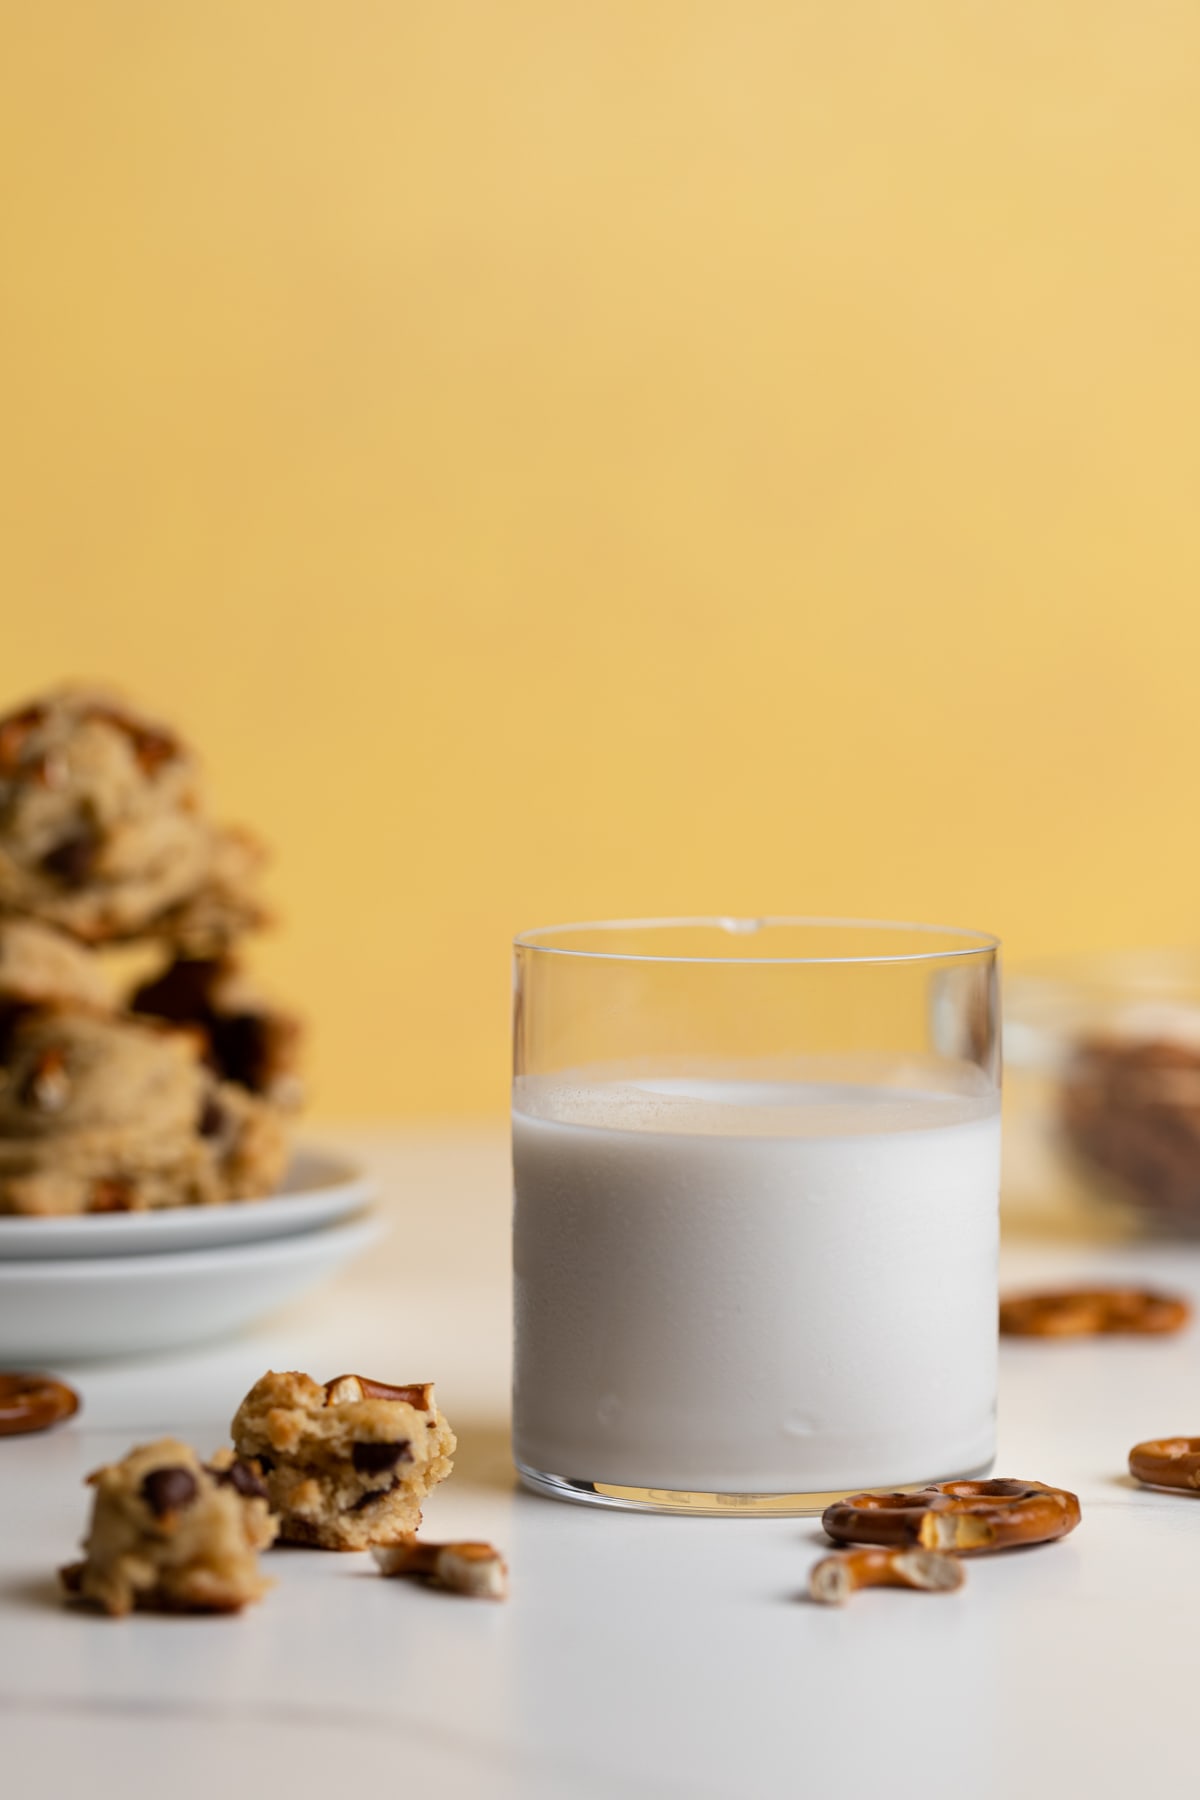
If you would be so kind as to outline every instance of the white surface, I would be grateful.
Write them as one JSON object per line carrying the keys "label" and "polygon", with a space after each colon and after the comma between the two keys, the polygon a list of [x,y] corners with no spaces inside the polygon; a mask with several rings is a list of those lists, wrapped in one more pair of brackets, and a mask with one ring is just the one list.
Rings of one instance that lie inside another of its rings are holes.
{"label": "white surface", "polygon": [[528,1078],[518,1083],[514,1115],[516,1354],[514,1445],[522,1467],[570,1481],[708,1494],[825,1491],[966,1476],[990,1462],[995,1446],[996,1348],[995,1315],[1000,1125],[997,1100],[825,1083],[722,1082],[581,1086]]}
{"label": "white surface", "polygon": [[[815,1521],[714,1521],[595,1512],[514,1492],[506,1466],[508,1175],[502,1138],[430,1145],[370,1142],[397,1225],[384,1248],[330,1288],[238,1342],[203,1353],[76,1371],[85,1410],[55,1434],[0,1441],[0,1664],[4,1789],[23,1800],[59,1800],[76,1793],[116,1800],[208,1800],[267,1792],[298,1800],[411,1791],[454,1800],[654,1800],[664,1796],[1013,1800],[1013,1795],[1118,1800],[1140,1792],[1187,1793],[1194,1783],[1195,1593],[1200,1577],[1200,1499],[1136,1490],[1123,1473],[1128,1447],[1151,1434],[1200,1431],[1200,1332],[1161,1342],[1006,1343],[1001,1350],[1000,1472],[1072,1486],[1083,1499],[1083,1525],[1064,1543],[972,1562],[961,1594],[864,1593],[839,1612],[797,1599],[822,1544]],[[103,1620],[63,1608],[50,1572],[72,1554],[87,1512],[82,1475],[132,1442],[172,1428],[211,1450],[245,1388],[269,1364],[437,1380],[439,1397],[463,1437],[459,1471],[428,1507],[428,1532],[490,1537],[510,1554],[514,1596],[504,1607],[472,1603],[380,1579],[366,1557],[280,1551],[267,1559],[279,1588],[243,1618]],[[1028,1250],[1006,1254],[1014,1281],[1135,1275],[1200,1294],[1198,1253]]]}
{"label": "white surface", "polygon": [[153,1254],[263,1240],[310,1230],[361,1210],[372,1197],[371,1185],[355,1160],[303,1145],[294,1154],[278,1195],[221,1206],[73,1217],[0,1217],[0,1263],[18,1259],[74,1258]]}
{"label": "white surface", "polygon": [[377,1219],[366,1215],[288,1237],[206,1250],[183,1250],[160,1256],[100,1257],[0,1263],[0,1356],[12,1364],[157,1352],[227,1336],[308,1292],[379,1241],[384,1229]]}

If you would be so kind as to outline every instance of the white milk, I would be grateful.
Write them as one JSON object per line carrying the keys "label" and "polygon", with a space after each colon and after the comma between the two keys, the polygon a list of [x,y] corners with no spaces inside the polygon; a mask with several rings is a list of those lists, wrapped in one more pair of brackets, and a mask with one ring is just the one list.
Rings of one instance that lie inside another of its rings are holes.
{"label": "white milk", "polygon": [[696,1492],[811,1492],[936,1480],[977,1471],[993,1459],[996,1381],[999,1118],[995,1097],[739,1082],[566,1085],[568,1078],[522,1078],[514,1102],[515,1454],[523,1467],[575,1481]]}

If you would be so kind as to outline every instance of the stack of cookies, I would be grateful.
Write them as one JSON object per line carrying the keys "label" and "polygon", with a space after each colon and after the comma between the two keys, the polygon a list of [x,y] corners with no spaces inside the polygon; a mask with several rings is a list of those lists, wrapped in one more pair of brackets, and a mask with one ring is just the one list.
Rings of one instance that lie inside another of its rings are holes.
{"label": "stack of cookies", "polygon": [[[175,733],[102,690],[70,687],[0,718],[0,1214],[81,1214],[222,1203],[271,1193],[286,1161],[286,1118],[299,1101],[297,1022],[262,1003],[237,957],[243,937],[268,922],[256,889],[263,852],[249,834],[215,824],[205,810],[197,759]],[[141,963],[136,976],[116,981],[113,964]]]}

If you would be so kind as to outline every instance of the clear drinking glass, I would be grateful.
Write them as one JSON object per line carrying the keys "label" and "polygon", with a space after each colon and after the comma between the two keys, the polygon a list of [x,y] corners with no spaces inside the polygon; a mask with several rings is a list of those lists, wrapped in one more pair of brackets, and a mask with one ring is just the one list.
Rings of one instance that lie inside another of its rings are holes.
{"label": "clear drinking glass", "polygon": [[843,1493],[985,1474],[993,1461],[995,1425],[1000,1064],[996,939],[978,932],[862,921],[714,918],[569,925],[525,933],[515,941],[514,1172],[514,1458],[527,1485],[560,1498],[667,1511],[756,1514],[814,1511]]}

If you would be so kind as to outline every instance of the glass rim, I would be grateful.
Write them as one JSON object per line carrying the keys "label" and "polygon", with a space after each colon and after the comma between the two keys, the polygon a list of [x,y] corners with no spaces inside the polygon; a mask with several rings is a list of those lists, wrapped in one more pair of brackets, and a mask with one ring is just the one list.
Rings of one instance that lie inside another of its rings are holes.
{"label": "glass rim", "polygon": [[[972,929],[917,922],[810,915],[765,915],[747,918],[730,915],[702,915],[598,920],[557,924],[520,931],[513,939],[514,951],[622,962],[761,967],[771,965],[821,966],[940,962],[949,959],[996,954],[1002,945],[998,935]],[[784,955],[778,956],[653,954],[563,946],[542,941],[561,934],[708,928],[743,938],[769,927],[813,929],[825,928],[935,935],[966,940],[960,947],[854,955]]]}

